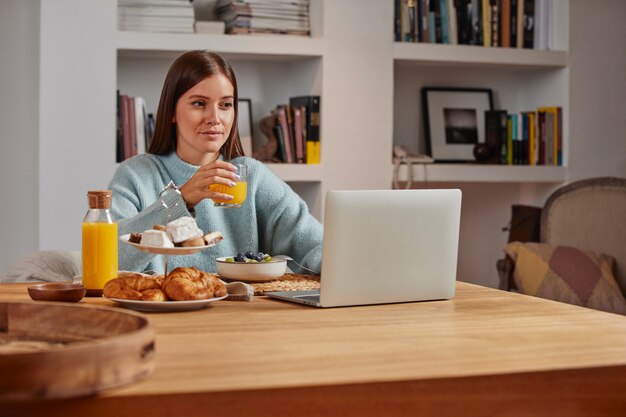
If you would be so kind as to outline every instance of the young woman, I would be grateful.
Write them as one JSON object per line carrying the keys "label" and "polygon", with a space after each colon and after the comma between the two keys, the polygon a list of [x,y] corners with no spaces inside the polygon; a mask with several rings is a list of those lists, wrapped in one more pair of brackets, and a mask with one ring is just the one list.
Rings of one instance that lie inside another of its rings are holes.
{"label": "young woman", "polygon": [[[185,53],[172,64],[165,79],[157,113],[155,135],[147,153],[126,160],[118,168],[109,186],[113,192],[112,212],[119,225],[119,235],[151,229],[155,224],[163,224],[184,216],[194,216],[200,229],[206,232],[221,231],[225,239],[215,246],[192,255],[170,256],[168,270],[181,266],[192,266],[214,273],[216,258],[250,250],[274,255],[283,254],[293,257],[297,262],[314,270],[321,271],[322,226],[309,212],[306,205],[290,187],[277,177],[262,163],[244,156],[237,128],[237,107],[238,93],[235,75],[229,64],[220,55],[198,50]],[[247,199],[240,208],[228,209],[214,206],[212,199],[229,200],[230,196],[209,190],[212,183],[232,186],[238,178],[234,164],[246,164],[248,171],[248,186]],[[164,272],[164,257],[139,251],[130,245],[119,244],[119,269],[126,270]],[[165,190],[171,180],[179,190]]]}

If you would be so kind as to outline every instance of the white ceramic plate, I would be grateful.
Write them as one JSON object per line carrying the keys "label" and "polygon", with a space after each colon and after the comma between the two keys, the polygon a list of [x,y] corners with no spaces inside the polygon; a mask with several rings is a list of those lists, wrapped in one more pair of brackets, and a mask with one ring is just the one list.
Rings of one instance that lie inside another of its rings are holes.
{"label": "white ceramic plate", "polygon": [[274,280],[279,278],[285,274],[287,265],[286,261],[282,259],[275,259],[270,262],[246,263],[226,262],[226,257],[216,258],[217,274],[226,279],[231,280],[254,282],[261,282]]}
{"label": "white ceramic plate", "polygon": [[186,247],[181,247],[167,248],[163,247],[151,246],[142,245],[137,243],[129,242],[130,234],[125,234],[120,237],[121,241],[134,247],[143,252],[158,254],[171,255],[185,255],[197,253],[208,248],[212,247],[216,245],[215,242],[209,245]]}
{"label": "white ceramic plate", "polygon": [[149,312],[161,312],[184,311],[189,311],[202,309],[206,307],[211,303],[220,300],[224,299],[228,296],[223,296],[214,298],[201,300],[179,301],[163,301],[157,302],[112,298],[104,297],[110,300],[121,304],[125,307],[135,310]]}

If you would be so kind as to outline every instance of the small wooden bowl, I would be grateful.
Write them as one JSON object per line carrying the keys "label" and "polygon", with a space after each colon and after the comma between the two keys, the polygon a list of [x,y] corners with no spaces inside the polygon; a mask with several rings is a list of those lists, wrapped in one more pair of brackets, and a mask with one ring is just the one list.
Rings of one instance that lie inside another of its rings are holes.
{"label": "small wooden bowl", "polygon": [[80,301],[86,295],[86,289],[83,284],[78,284],[58,282],[46,283],[32,285],[28,287],[28,292],[31,299],[38,301],[51,301],[74,302]]}

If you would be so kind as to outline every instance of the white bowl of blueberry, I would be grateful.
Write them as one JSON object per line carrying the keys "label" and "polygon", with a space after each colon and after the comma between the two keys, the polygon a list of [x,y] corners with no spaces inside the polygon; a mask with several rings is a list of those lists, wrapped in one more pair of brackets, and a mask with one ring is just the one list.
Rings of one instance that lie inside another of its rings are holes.
{"label": "white bowl of blueberry", "polygon": [[230,280],[259,282],[275,280],[283,276],[286,272],[287,262],[283,259],[272,258],[270,255],[259,252],[247,251],[244,253],[239,253],[235,256],[231,257],[221,257],[216,259],[217,273],[223,278]]}

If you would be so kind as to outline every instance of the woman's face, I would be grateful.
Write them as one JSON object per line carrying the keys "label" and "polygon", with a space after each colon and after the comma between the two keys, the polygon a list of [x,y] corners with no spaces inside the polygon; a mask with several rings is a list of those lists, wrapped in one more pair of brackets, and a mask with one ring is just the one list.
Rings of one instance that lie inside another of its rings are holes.
{"label": "woman's face", "polygon": [[235,119],[234,102],[234,88],[228,78],[222,74],[217,74],[205,78],[182,95],[176,104],[175,113],[172,122],[176,124],[177,136],[177,144],[176,151],[178,156],[185,161],[194,165],[204,165],[217,159],[220,150],[229,136]]}

